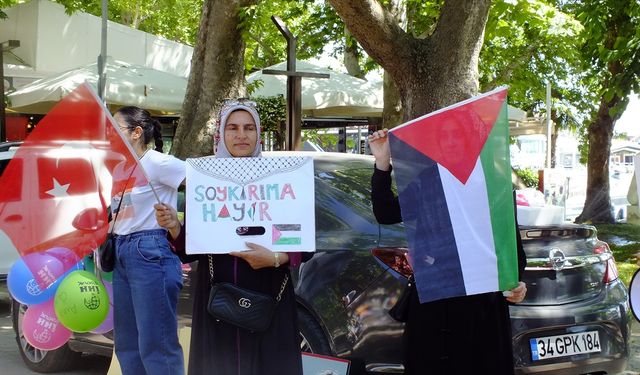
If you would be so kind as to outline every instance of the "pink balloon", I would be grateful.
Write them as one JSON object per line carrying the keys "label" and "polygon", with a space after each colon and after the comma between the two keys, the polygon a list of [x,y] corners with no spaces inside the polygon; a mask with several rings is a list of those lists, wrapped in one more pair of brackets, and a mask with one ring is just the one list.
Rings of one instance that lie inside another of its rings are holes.
{"label": "pink balloon", "polygon": [[113,314],[113,288],[111,283],[103,279],[103,283],[107,292],[109,299],[109,310],[105,319],[98,327],[90,332],[98,334],[103,334],[113,330],[114,325]]}
{"label": "pink balloon", "polygon": [[62,247],[54,247],[45,251],[45,254],[53,256],[61,261],[65,272],[73,268],[77,268],[76,265],[81,259],[70,249]]}
{"label": "pink balloon", "polygon": [[54,310],[54,303],[52,299],[46,302],[28,307],[23,318],[22,326],[24,337],[29,344],[38,349],[45,350],[54,350],[62,346],[68,341],[72,334],[72,332],[61,324],[58,320]]}
{"label": "pink balloon", "polygon": [[44,253],[32,253],[23,257],[23,260],[33,275],[36,282],[42,291],[52,285],[59,278],[64,274],[66,270],[62,261],[55,256]]}

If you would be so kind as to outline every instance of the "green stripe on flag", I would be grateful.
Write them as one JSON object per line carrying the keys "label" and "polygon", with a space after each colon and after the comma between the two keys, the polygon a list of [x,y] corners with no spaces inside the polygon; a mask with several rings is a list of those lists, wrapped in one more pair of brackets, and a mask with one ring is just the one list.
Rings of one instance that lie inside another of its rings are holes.
{"label": "green stripe on flag", "polygon": [[505,101],[480,156],[486,182],[494,242],[497,259],[499,286],[500,290],[509,290],[517,286],[518,280],[517,244],[515,231],[514,206],[512,190],[510,156],[509,155],[509,132],[507,112],[507,105]]}
{"label": "green stripe on flag", "polygon": [[279,245],[300,245],[301,243],[301,238],[299,237],[281,237],[272,244]]}

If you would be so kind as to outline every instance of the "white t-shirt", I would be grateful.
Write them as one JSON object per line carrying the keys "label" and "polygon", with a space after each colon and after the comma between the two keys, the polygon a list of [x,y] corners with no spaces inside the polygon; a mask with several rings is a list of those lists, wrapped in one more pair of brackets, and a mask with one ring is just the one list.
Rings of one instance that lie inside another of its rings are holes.
{"label": "white t-shirt", "polygon": [[[124,194],[123,201],[120,208],[120,212],[116,218],[116,211],[120,202],[121,195],[115,195],[111,202],[112,217],[116,219],[114,233],[124,235],[144,230],[161,229],[157,222],[153,205],[158,203],[150,184],[138,187],[127,188]],[[186,167],[185,162],[172,156],[161,153],[154,150],[148,150],[140,160],[142,166],[152,186],[161,202],[176,208],[177,204],[177,189],[186,176]]]}

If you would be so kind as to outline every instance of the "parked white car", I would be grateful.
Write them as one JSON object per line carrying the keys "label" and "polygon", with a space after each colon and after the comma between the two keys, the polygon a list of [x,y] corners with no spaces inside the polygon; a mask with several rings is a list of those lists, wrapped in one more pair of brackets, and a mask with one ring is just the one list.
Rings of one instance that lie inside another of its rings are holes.
{"label": "parked white car", "polygon": [[[4,232],[0,229],[0,300],[9,301],[10,298],[7,287],[7,275],[13,263],[20,257],[12,242]],[[15,154],[17,146],[21,143],[17,142],[2,142],[0,145],[0,176],[9,162]]]}

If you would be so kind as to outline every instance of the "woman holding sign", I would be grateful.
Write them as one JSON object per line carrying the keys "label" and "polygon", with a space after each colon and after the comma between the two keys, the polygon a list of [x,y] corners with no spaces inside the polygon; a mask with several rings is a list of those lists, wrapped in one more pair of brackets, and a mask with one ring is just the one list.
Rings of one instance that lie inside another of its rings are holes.
{"label": "woman holding sign", "polygon": [[[297,326],[295,297],[292,284],[289,279],[289,267],[297,266],[301,260],[300,253],[277,253],[257,244],[246,243],[250,250],[221,255],[196,255],[186,256],[184,252],[185,240],[184,233],[174,210],[163,205],[156,205],[156,216],[159,224],[168,230],[179,253],[183,253],[183,261],[199,261],[196,278],[188,374],[202,374],[209,373],[255,375],[266,374],[301,375],[302,371],[299,336]],[[213,282],[228,282],[240,287],[272,296],[282,295],[268,330],[261,332],[252,332],[218,320],[209,314],[207,308],[213,275]],[[260,132],[260,120],[253,102],[238,100],[226,101],[220,111],[214,142],[215,157],[259,157],[261,153]],[[214,236],[210,241],[216,241]]]}
{"label": "woman holding sign", "polygon": [[[524,299],[526,292],[525,284],[520,282],[518,287],[504,294],[499,292],[487,293],[442,299],[420,304],[414,282],[411,286],[404,337],[405,343],[405,374],[476,374],[509,375],[514,373],[511,331],[508,303],[519,303]],[[369,135],[369,145],[376,162],[372,179],[372,199],[374,214],[380,224],[393,224],[403,221],[398,198],[391,190],[391,158],[387,130],[385,129]],[[519,233],[516,229],[517,240],[519,273],[523,273],[526,261]],[[448,142],[459,142],[448,138],[447,134],[440,134],[438,140],[441,144]],[[444,280],[452,275],[442,274]],[[418,212],[424,207],[415,207]],[[422,197],[426,200],[436,198]],[[425,232],[430,228],[422,228]],[[411,217],[411,213],[404,213]],[[431,264],[438,263],[431,260]]]}

